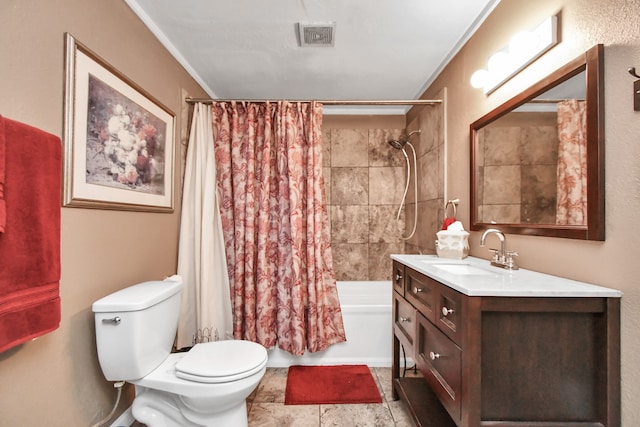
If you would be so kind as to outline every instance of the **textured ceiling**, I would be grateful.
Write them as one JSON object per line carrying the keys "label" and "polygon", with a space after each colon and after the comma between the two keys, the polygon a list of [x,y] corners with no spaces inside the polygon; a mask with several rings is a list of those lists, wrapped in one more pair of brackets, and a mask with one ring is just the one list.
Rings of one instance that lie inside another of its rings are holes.
{"label": "textured ceiling", "polygon": [[[224,0],[125,0],[134,11],[187,70],[205,89],[211,97],[241,99],[417,99],[500,0]],[[300,23],[336,23],[334,47],[299,47],[296,24]],[[393,113],[394,108],[386,108],[384,113]],[[358,113],[366,112],[360,107]]]}

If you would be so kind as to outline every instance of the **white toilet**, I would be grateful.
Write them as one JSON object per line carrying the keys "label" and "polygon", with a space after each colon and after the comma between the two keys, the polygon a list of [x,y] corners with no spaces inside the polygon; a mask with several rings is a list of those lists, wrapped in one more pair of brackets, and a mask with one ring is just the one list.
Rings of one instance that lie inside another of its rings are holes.
{"label": "white toilet", "polygon": [[135,384],[136,394],[132,407],[134,418],[150,427],[178,427],[213,426],[226,427],[247,426],[246,398],[257,386],[266,371],[267,351],[263,346],[249,341],[231,340],[197,344],[188,352],[170,354],[174,340],[178,321],[182,281],[178,275],[165,280],[145,282],[118,291],[95,302],[92,306],[95,317],[97,349],[100,364],[106,379],[112,381],[125,381]]}

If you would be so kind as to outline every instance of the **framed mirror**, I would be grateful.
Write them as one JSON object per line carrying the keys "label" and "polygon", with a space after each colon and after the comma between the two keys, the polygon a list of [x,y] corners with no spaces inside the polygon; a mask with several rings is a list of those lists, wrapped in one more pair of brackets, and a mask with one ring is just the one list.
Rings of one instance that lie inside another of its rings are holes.
{"label": "framed mirror", "polygon": [[604,45],[596,45],[585,53],[479,119],[470,125],[471,155],[471,230],[498,228],[506,233],[569,238],[601,241],[605,239],[604,186]]}

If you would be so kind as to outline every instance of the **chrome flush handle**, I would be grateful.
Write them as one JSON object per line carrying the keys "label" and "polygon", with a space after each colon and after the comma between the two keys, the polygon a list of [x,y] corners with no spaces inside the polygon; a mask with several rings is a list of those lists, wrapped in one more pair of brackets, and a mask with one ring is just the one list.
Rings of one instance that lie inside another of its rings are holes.
{"label": "chrome flush handle", "polygon": [[105,324],[109,324],[118,325],[121,323],[122,319],[118,316],[115,317],[111,319],[102,319],[102,323]]}

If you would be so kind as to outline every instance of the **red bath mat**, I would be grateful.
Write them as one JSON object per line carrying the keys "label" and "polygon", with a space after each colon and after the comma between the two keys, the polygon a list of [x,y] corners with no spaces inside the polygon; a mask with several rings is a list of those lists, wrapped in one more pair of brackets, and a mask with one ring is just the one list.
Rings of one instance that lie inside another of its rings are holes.
{"label": "red bath mat", "polygon": [[375,381],[367,365],[339,365],[337,366],[291,366],[288,371],[285,398],[285,405],[328,404],[382,403],[381,396]]}

